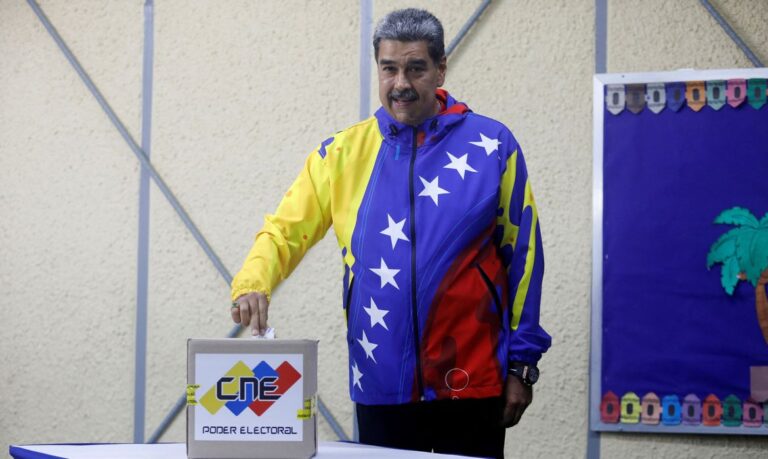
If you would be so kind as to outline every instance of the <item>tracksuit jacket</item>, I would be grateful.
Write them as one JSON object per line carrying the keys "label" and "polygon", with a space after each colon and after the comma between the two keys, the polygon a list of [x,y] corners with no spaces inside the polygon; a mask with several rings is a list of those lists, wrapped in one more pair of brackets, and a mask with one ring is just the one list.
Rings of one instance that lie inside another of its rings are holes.
{"label": "tracksuit jacket", "polygon": [[304,167],[273,215],[268,215],[240,272],[232,282],[232,299],[256,290],[270,295],[274,288],[291,273],[308,249],[333,227],[343,259],[343,297],[349,353],[349,389],[352,400],[364,404],[397,404],[423,400],[494,397],[502,394],[509,361],[536,363],[551,344],[550,337],[539,324],[539,309],[544,263],[538,216],[520,146],[504,124],[474,113],[443,90],[437,91],[442,111],[415,128],[395,121],[382,106],[375,115],[325,140],[309,155]]}

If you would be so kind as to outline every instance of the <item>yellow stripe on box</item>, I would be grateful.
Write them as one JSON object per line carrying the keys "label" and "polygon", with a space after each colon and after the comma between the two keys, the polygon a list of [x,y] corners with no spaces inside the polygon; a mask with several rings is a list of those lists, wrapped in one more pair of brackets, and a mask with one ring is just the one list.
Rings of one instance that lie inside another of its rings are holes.
{"label": "yellow stripe on box", "polygon": [[[239,377],[253,377],[253,372],[246,364],[239,360],[224,376],[234,377],[234,380],[223,384],[223,389],[226,394],[234,394],[238,392],[239,388]],[[210,413],[214,415],[223,407],[226,402],[218,399],[216,396],[216,384],[214,384],[205,394],[200,400],[200,404]]]}
{"label": "yellow stripe on box", "polygon": [[187,405],[193,405],[191,406],[197,405],[197,401],[195,397],[197,389],[201,386],[197,384],[188,384],[186,388],[186,399]]}

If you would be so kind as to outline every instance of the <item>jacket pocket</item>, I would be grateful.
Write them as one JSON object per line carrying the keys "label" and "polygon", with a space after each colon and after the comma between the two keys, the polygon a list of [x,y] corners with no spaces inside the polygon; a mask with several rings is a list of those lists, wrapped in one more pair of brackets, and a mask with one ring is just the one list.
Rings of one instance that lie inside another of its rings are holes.
{"label": "jacket pocket", "polygon": [[489,277],[482,268],[479,264],[475,264],[475,267],[478,271],[482,279],[485,284],[487,289],[491,295],[496,307],[500,322],[498,323],[503,327],[503,315],[502,304],[497,290],[495,286]]}
{"label": "jacket pocket", "polygon": [[350,282],[349,286],[347,289],[344,301],[345,317],[346,319],[347,329],[349,329],[349,318],[351,307],[351,302],[354,282],[355,278],[353,277]]}

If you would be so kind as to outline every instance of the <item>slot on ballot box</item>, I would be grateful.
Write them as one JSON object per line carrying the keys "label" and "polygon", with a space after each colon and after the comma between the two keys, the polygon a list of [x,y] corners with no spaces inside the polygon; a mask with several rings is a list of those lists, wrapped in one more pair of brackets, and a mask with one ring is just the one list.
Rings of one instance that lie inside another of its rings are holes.
{"label": "slot on ballot box", "polygon": [[317,390],[317,340],[241,339],[188,339],[187,375],[187,455],[190,459],[256,458],[309,458],[315,455],[317,448],[316,394]]}

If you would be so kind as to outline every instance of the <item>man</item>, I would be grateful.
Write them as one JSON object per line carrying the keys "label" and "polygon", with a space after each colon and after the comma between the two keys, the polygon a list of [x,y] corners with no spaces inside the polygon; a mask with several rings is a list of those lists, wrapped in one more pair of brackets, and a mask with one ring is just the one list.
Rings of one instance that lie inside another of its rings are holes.
{"label": "man", "polygon": [[271,290],[293,270],[307,250],[333,226],[344,263],[344,306],[348,332],[350,396],[356,405],[361,442],[408,449],[503,458],[505,428],[516,424],[532,399],[532,385],[539,376],[535,364],[550,345],[550,336],[538,325],[543,259],[538,217],[520,148],[509,130],[499,122],[476,114],[441,89],[447,72],[441,23],[424,10],[408,9],[391,12],[378,23],[373,39],[382,107],[371,117],[321,142],[273,215],[269,215],[233,285],[232,320],[252,327],[254,334],[265,332]]}

